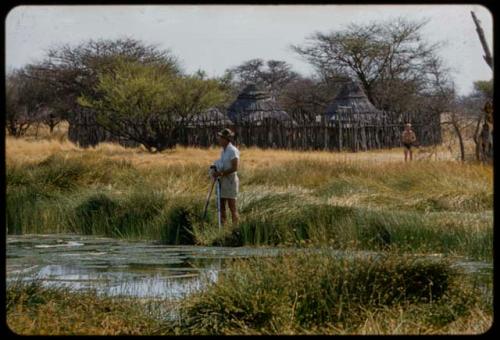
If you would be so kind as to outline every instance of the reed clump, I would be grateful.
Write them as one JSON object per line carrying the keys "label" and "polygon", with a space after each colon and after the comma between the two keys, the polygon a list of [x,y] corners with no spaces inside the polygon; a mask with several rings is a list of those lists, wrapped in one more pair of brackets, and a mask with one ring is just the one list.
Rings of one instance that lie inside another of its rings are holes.
{"label": "reed clump", "polygon": [[187,297],[180,306],[178,320],[164,324],[164,332],[176,334],[217,335],[224,334],[355,334],[362,331],[368,320],[379,312],[393,320],[405,315],[404,325],[414,323],[432,333],[439,333],[439,329],[465,316],[475,318],[470,313],[471,307],[478,307],[477,293],[459,279],[458,272],[452,269],[445,260],[428,260],[405,256],[359,257],[341,258],[326,250],[314,253],[306,252],[269,259],[261,258],[244,261],[236,261],[219,277],[218,282],[204,291]]}

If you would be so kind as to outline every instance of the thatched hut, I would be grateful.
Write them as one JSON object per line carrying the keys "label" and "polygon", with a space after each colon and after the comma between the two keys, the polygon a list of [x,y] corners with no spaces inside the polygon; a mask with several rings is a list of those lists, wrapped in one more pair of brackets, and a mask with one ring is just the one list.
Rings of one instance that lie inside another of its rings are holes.
{"label": "thatched hut", "polygon": [[271,98],[270,94],[257,87],[256,84],[251,83],[245,87],[234,102],[230,106],[227,111],[228,117],[236,124],[242,124],[263,125],[267,122],[279,123],[283,125],[294,124],[288,113],[281,109],[277,102]]}
{"label": "thatched hut", "polygon": [[394,145],[394,143],[399,143],[399,132],[395,129],[387,129],[386,126],[389,117],[386,113],[376,108],[370,101],[358,82],[352,81],[344,83],[337,95],[327,108],[325,114],[326,120],[329,125],[338,129],[335,139],[338,139],[337,146],[339,150],[348,145],[353,151],[371,149]]}
{"label": "thatched hut", "polygon": [[213,126],[228,126],[233,125],[233,122],[222,112],[217,108],[213,107],[203,112],[193,116],[188,125],[190,127]]}
{"label": "thatched hut", "polygon": [[218,108],[212,107],[198,114],[194,115],[183,129],[180,129],[179,142],[184,145],[201,146],[209,146],[217,143],[216,133],[224,127],[231,127],[235,124],[222,112]]}
{"label": "thatched hut", "polygon": [[326,113],[327,119],[332,122],[352,122],[364,124],[374,123],[378,123],[386,117],[385,113],[378,109],[371,103],[359,84],[358,82],[350,81],[343,85],[338,94],[327,108]]}

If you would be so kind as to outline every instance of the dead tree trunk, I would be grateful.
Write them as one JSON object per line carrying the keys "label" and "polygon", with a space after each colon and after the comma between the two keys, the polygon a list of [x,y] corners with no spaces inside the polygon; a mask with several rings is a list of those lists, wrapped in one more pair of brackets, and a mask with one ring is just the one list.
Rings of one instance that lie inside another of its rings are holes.
{"label": "dead tree trunk", "polygon": [[481,151],[480,138],[479,134],[481,121],[482,121],[481,117],[480,117],[477,122],[476,128],[474,133],[473,140],[475,144],[475,149],[476,159],[477,161],[481,161]]}
{"label": "dead tree trunk", "polygon": [[481,43],[485,54],[483,57],[486,62],[490,67],[493,71],[493,59],[487,43],[484,34],[484,32],[481,26],[480,27],[480,22],[473,11],[471,11],[471,14],[474,22],[476,26],[476,30],[478,34]]}
{"label": "dead tree trunk", "polygon": [[463,138],[459,127],[457,122],[454,121],[451,123],[459,140],[460,151],[461,159],[462,162],[465,161],[465,154]]}

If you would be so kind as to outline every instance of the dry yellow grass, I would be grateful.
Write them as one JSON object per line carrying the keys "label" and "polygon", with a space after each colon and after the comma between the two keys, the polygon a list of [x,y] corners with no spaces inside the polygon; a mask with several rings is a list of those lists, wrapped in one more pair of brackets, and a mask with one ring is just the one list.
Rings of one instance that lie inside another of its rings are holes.
{"label": "dry yellow grass", "polygon": [[485,333],[492,325],[492,315],[477,307],[473,307],[469,315],[460,317],[444,326],[435,326],[423,325],[417,320],[411,318],[401,309],[400,311],[392,310],[381,313],[367,312],[367,318],[364,324],[354,331],[353,334],[368,335],[424,335],[428,334],[437,335],[444,335],[449,334],[457,335],[461,334],[466,335],[475,335]]}
{"label": "dry yellow grass", "polygon": [[[126,160],[139,167],[157,167],[190,163],[206,165],[218,158],[221,150],[217,147],[207,148],[181,147],[155,154],[150,153],[141,147],[135,148],[126,148],[114,143],[101,143],[95,147],[83,149],[67,140],[50,139],[43,139],[35,140],[27,138],[15,138],[8,136],[6,140],[6,158],[9,163],[14,162],[19,164],[37,162],[57,153],[61,153],[69,155],[84,152],[89,154],[96,154],[114,159]],[[249,168],[258,167],[271,167],[284,162],[309,160],[314,161],[334,162],[338,161],[347,162],[364,162],[373,163],[399,162],[403,160],[403,148],[397,148],[354,153],[350,152],[310,151],[278,150],[271,149],[265,150],[252,147],[250,148],[241,148],[241,153],[244,158],[244,165]],[[436,157],[430,158],[432,160],[452,160],[450,152],[443,146],[437,148]],[[429,149],[415,149],[415,160],[421,160],[429,158]]]}
{"label": "dry yellow grass", "polygon": [[139,300],[115,299],[99,297],[92,294],[79,294],[73,295],[67,292],[61,293],[56,292],[51,296],[46,297],[44,291],[35,297],[44,302],[35,303],[30,302],[26,296],[21,296],[20,301],[10,309],[7,318],[7,324],[12,331],[19,335],[145,335],[152,334],[158,326],[158,322],[144,311]]}
{"label": "dry yellow grass", "polygon": [[[252,185],[263,185],[274,191],[282,189],[289,192],[291,186],[300,186],[300,190],[318,188],[330,182],[333,174],[342,182],[364,187],[364,190],[352,192],[348,195],[333,195],[327,199],[329,204],[347,206],[366,205],[373,208],[370,202],[379,203],[386,199],[393,201],[396,197],[393,189],[399,180],[413,181],[416,185],[404,193],[405,199],[401,201],[411,205],[432,193],[437,198],[452,194],[449,190],[443,193],[443,187],[452,188],[456,198],[464,197],[460,193],[474,192],[491,188],[493,179],[491,166],[469,163],[465,166],[459,166],[460,162],[454,161],[446,147],[443,145],[432,148],[435,153],[430,157],[420,157],[418,148],[415,152],[415,160],[411,163],[405,163],[402,148],[398,148],[355,153],[322,151],[265,150],[257,148],[241,148],[241,159],[240,172],[247,177],[252,177]],[[147,177],[152,175],[160,188],[183,192],[189,187],[191,191],[200,193],[206,190],[206,182],[200,182],[199,169],[204,169],[219,157],[221,149],[217,147],[208,148],[180,147],[160,153],[153,154],[141,147],[135,148],[128,148],[112,143],[101,143],[95,147],[83,149],[66,140],[51,139],[31,140],[23,138],[6,137],[6,156],[7,164],[12,165],[36,164],[54,155],[72,158],[77,157],[91,164],[98,164],[106,159],[130,163]],[[157,176],[168,171],[181,176]],[[477,178],[486,178],[487,182],[477,180]],[[404,179],[400,178],[404,172]]]}
{"label": "dry yellow grass", "polygon": [[[355,178],[357,186],[376,189],[377,197],[383,199],[384,194],[389,199],[394,196],[393,187],[399,185],[395,182],[407,180],[415,182],[410,191],[405,192],[405,201],[412,205],[412,201],[421,199],[422,191],[428,194],[432,191],[437,198],[451,194],[442,190],[445,184],[455,192],[467,191],[488,190],[492,187],[492,167],[479,164],[468,163],[464,166],[459,166],[460,162],[455,161],[445,145],[415,150],[415,161],[405,164],[402,148],[397,148],[354,153],[348,152],[278,150],[269,149],[265,150],[253,147],[249,148],[241,148],[241,173],[254,177],[252,185],[264,185],[277,190],[279,186],[289,191],[290,186],[299,186],[303,189],[319,188],[330,181],[333,174],[342,182],[352,182]],[[195,172],[205,168],[220,156],[221,147],[204,148],[180,147],[160,153],[153,154],[141,147],[128,148],[112,143],[101,143],[95,147],[83,149],[66,140],[54,139],[31,140],[27,138],[15,138],[8,136],[6,140],[6,160],[8,165],[19,166],[26,164],[36,164],[54,155],[70,158],[77,157],[91,164],[96,164],[106,159],[129,163],[139,170],[145,170],[145,176],[152,171],[158,180],[157,174],[174,169],[173,173],[181,176],[168,177],[168,183],[157,183],[161,185],[176,183],[205,191],[205,183],[198,183],[201,177]],[[329,204],[353,206],[371,200],[363,190],[344,196],[335,195],[330,198]],[[487,179],[487,182],[475,180],[478,178]],[[439,185],[428,185],[430,181]],[[400,178],[401,173],[405,174],[404,179]]]}
{"label": "dry yellow grass", "polygon": [[[217,158],[221,149],[217,147],[207,149],[178,147],[173,150],[165,151],[159,154],[151,154],[144,147],[132,148],[126,148],[114,143],[102,143],[93,148],[81,149],[67,139],[68,123],[63,122],[56,126],[51,134],[47,126],[42,124],[33,126],[28,130],[25,137],[17,139],[9,136],[6,139],[6,153],[7,161],[16,163],[35,162],[42,160],[56,153],[71,153],[87,152],[108,157],[114,159],[126,160],[139,167],[151,167],[192,163],[205,165]],[[314,161],[318,160],[328,162],[332,161],[380,163],[393,162],[399,162],[403,160],[403,148],[396,148],[354,153],[350,152],[310,151],[266,150],[253,147],[241,149],[246,168],[263,167],[269,167],[283,162],[307,160]],[[459,147],[455,132],[449,127],[444,126],[443,131],[443,144],[436,146],[431,146],[414,148],[414,160],[418,161],[437,160],[449,161],[459,159]],[[474,145],[470,128],[464,134],[466,155],[468,159],[474,159]]]}

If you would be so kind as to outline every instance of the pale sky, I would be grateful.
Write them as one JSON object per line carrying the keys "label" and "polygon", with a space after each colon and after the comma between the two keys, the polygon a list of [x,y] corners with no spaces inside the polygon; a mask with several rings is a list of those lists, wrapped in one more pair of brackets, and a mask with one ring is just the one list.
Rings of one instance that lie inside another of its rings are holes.
{"label": "pale sky", "polygon": [[40,60],[47,48],[64,43],[77,44],[89,39],[130,37],[170,50],[179,58],[185,71],[191,73],[199,69],[205,70],[209,76],[221,76],[225,69],[238,65],[247,60],[255,58],[283,60],[291,64],[296,72],[307,76],[314,71],[310,65],[290,49],[290,44],[300,44],[305,42],[305,38],[317,31],[328,32],[341,29],[351,22],[358,23],[395,18],[401,15],[410,19],[431,19],[423,30],[425,39],[430,42],[443,41],[448,43],[439,53],[451,69],[458,94],[466,94],[471,91],[474,80],[488,80],[492,78],[492,72],[483,59],[483,51],[470,14],[472,9],[480,20],[493,55],[493,24],[490,12],[480,5],[252,5],[166,5],[90,6],[18,6],[11,10],[6,19],[6,62],[7,70]]}

